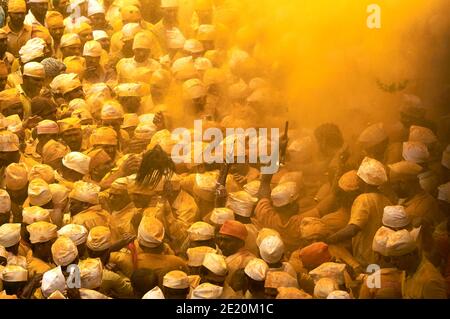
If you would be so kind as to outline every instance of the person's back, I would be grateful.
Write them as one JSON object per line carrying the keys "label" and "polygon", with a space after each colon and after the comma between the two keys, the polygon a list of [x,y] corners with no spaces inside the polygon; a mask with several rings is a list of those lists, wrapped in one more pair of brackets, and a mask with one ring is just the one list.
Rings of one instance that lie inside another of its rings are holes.
{"label": "person's back", "polygon": [[384,207],[391,204],[388,198],[382,194],[378,193],[365,193],[358,196],[355,200],[351,209],[351,214],[349,223],[357,226],[361,229],[353,239],[352,244],[354,257],[363,265],[371,264],[374,260],[373,252],[371,248],[373,239],[376,232],[382,225],[382,220]]}
{"label": "person's back", "polygon": [[414,274],[406,278],[404,289],[404,299],[447,299],[447,288],[445,280],[436,268],[430,263],[426,257],[422,257],[422,260],[418,268]]}

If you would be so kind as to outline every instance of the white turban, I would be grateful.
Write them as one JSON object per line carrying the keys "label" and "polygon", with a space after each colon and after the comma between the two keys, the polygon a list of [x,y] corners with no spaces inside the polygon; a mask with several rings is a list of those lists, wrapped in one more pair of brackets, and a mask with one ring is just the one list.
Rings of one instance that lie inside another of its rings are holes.
{"label": "white turban", "polygon": [[92,41],[87,41],[84,45],[83,52],[83,56],[98,57],[100,57],[102,54],[102,50],[103,50],[101,45],[98,41],[94,40],[90,40]]}
{"label": "white turban", "polygon": [[62,162],[64,166],[77,172],[81,174],[85,175],[89,173],[90,157],[80,152],[71,152],[69,153],[63,157]]}
{"label": "white turban", "polygon": [[3,268],[3,269],[1,273],[1,279],[5,282],[23,282],[28,280],[28,271],[24,268],[20,266],[12,265],[8,265]]}
{"label": "white turban", "polygon": [[382,255],[383,256],[388,256],[386,245],[388,239],[390,235],[394,233],[395,231],[390,228],[382,226],[378,230],[375,235],[372,244],[372,250]]}
{"label": "white turban", "polygon": [[390,256],[402,256],[410,253],[414,251],[417,247],[416,239],[412,233],[405,229],[398,231],[389,235],[386,243],[387,255]]}
{"label": "white turban", "polygon": [[330,293],[339,289],[338,283],[332,278],[329,278],[325,277],[318,280],[314,288],[314,297],[320,299],[326,299]]}
{"label": "white turban", "polygon": [[208,283],[203,283],[196,287],[192,292],[191,300],[192,299],[219,299],[221,296],[223,291],[223,287]]}
{"label": "white turban", "polygon": [[9,194],[6,190],[2,189],[0,189],[0,214],[9,213],[11,210],[11,200]]}
{"label": "white turban", "polygon": [[267,262],[271,264],[278,262],[282,257],[284,253],[284,244],[280,237],[276,236],[266,236],[261,242],[259,246],[259,251],[262,258]]}
{"label": "white turban", "polygon": [[265,281],[267,272],[268,272],[269,268],[265,261],[261,259],[257,258],[252,258],[247,264],[244,269],[245,274],[249,276],[252,279],[256,281]]}
{"label": "white turban", "polygon": [[165,299],[164,295],[161,289],[157,286],[155,286],[155,287],[146,293],[142,298],[143,299]]}
{"label": "white turban", "polygon": [[64,236],[69,238],[73,241],[76,246],[80,245],[86,242],[88,234],[88,230],[83,225],[73,224],[67,224],[57,231],[59,237],[60,236]]}
{"label": "white turban", "polygon": [[38,221],[26,227],[28,231],[30,234],[30,241],[32,244],[39,243],[43,243],[53,239],[57,237],[57,226],[48,222],[42,221]]}
{"label": "white turban", "polygon": [[175,270],[167,273],[163,278],[163,286],[174,289],[184,289],[189,287],[190,283],[188,275],[182,271]]}
{"label": "white turban", "polygon": [[420,142],[404,142],[403,144],[403,148],[402,155],[405,160],[413,162],[418,164],[427,162],[429,159],[430,154],[426,145]]}
{"label": "white turban", "polygon": [[29,184],[28,189],[28,195],[30,204],[34,206],[42,206],[46,204],[51,201],[52,197],[52,194],[50,190],[49,186],[44,180],[40,178],[37,178],[32,180]]}
{"label": "white turban", "polygon": [[44,297],[48,297],[56,291],[64,292],[66,288],[66,280],[63,274],[60,266],[57,267],[52,269],[44,273],[42,279],[41,290]]}
{"label": "white turban", "polygon": [[6,248],[16,245],[20,240],[21,238],[20,232],[21,228],[21,224],[19,223],[6,223],[0,226],[0,245]]}
{"label": "white turban", "polygon": [[387,181],[387,175],[383,164],[376,160],[368,157],[365,157],[358,169],[357,174],[364,182],[370,185],[379,186],[383,184]]}
{"label": "white turban", "polygon": [[421,142],[428,146],[436,142],[437,142],[437,138],[433,131],[428,128],[419,126],[412,125],[410,128],[409,137],[409,141],[417,142]]}
{"label": "white turban", "polygon": [[20,48],[19,52],[20,58],[22,62],[24,64],[33,60],[37,58],[45,56],[44,55],[44,51],[46,44],[44,40],[38,37],[30,39]]}
{"label": "white turban", "polygon": [[215,274],[221,276],[225,276],[228,272],[226,261],[224,256],[214,253],[206,253],[204,257],[203,263],[202,265],[209,270]]}
{"label": "white turban", "polygon": [[258,180],[254,180],[248,183],[243,186],[244,191],[245,191],[251,195],[251,196],[256,198],[257,197],[261,182]]}
{"label": "white turban", "polygon": [[138,228],[138,234],[137,238],[140,245],[150,248],[158,247],[163,241],[165,232],[163,224],[157,219],[153,217],[144,217],[141,221]]}
{"label": "white turban", "polygon": [[336,290],[327,295],[327,299],[352,299],[348,292],[341,290]]}
{"label": "white turban", "polygon": [[280,238],[281,238],[281,235],[276,230],[269,228],[262,228],[258,233],[258,235],[256,239],[256,243],[258,247],[259,247],[264,239],[269,236],[276,236]]}
{"label": "white turban", "polygon": [[384,127],[383,123],[378,123],[370,126],[363,131],[360,135],[358,139],[358,142],[362,143],[367,147],[371,147],[377,145],[387,139],[387,134],[384,128]]}
{"label": "white turban", "polygon": [[38,206],[32,206],[30,207],[24,207],[22,213],[22,222],[29,225],[35,222],[39,221],[43,221],[50,222],[50,214],[48,210],[40,207]]}
{"label": "white turban", "polygon": [[[315,282],[316,282],[320,279],[325,277],[334,279],[339,285],[344,284],[344,272],[346,268],[345,264],[329,262],[326,262],[309,272],[310,276],[311,275]],[[332,290],[336,290],[338,289],[334,289]]]}
{"label": "white turban", "polygon": [[280,207],[289,204],[293,202],[298,199],[299,193],[297,183],[293,182],[287,182],[278,185],[272,190],[271,194],[271,198],[274,206],[276,207]]}
{"label": "white turban", "polygon": [[217,251],[216,250],[210,247],[206,246],[197,246],[199,247],[188,248],[187,251],[187,255],[188,259],[187,264],[192,267],[198,267],[202,266],[204,258],[207,253],[214,253]]}
{"label": "white turban", "polygon": [[401,228],[406,226],[410,224],[410,220],[408,216],[405,211],[404,207],[400,205],[395,205],[397,206],[385,206],[382,221],[385,226],[393,228]]}
{"label": "white turban", "polygon": [[198,79],[189,79],[183,83],[182,88],[183,94],[183,98],[186,100],[191,100],[200,98],[206,95],[207,93],[207,89],[205,85]]}
{"label": "white turban", "polygon": [[120,103],[114,100],[109,100],[104,103],[104,104],[101,110],[101,119],[104,120],[109,120],[122,119],[124,116],[124,111]]}
{"label": "white turban", "polygon": [[100,187],[97,185],[90,183],[89,183],[82,181],[78,181],[74,183],[74,187],[71,192],[70,191],[69,197],[75,199],[79,201],[88,203],[93,204],[98,204],[98,194],[100,191]]}
{"label": "white turban", "polygon": [[109,228],[104,226],[96,226],[91,229],[87,238],[87,247],[90,249],[94,251],[102,251],[110,248],[112,244],[111,236],[111,232]]}
{"label": "white turban", "polygon": [[52,256],[53,256],[53,260],[57,265],[62,266],[66,266],[73,262],[78,256],[78,251],[77,247],[73,241],[69,237],[61,236],[54,242],[51,248]]}
{"label": "white turban", "polygon": [[84,260],[81,260],[78,265],[80,270],[81,280],[81,284],[82,288],[92,289],[96,289],[100,287],[102,283],[103,268],[102,263],[98,258],[88,258]]}
{"label": "white turban", "polygon": [[448,183],[440,185],[438,188],[438,199],[444,201],[448,203],[450,203],[450,182],[448,182]]}
{"label": "white turban", "polygon": [[236,192],[230,193],[227,199],[226,207],[230,208],[234,213],[240,216],[246,217],[250,217],[253,211],[253,209],[257,202],[257,198],[251,196],[248,192],[244,191],[240,191]]}
{"label": "white turban", "polygon": [[215,230],[213,226],[205,222],[199,221],[200,222],[196,222],[189,227],[188,231],[189,235],[189,239],[192,241],[201,241],[206,240],[213,239],[215,235]]}
{"label": "white turban", "polygon": [[211,222],[212,222],[217,225],[221,225],[227,220],[234,220],[234,214],[232,210],[228,208],[223,207],[221,208],[214,208],[211,214],[210,218]]}

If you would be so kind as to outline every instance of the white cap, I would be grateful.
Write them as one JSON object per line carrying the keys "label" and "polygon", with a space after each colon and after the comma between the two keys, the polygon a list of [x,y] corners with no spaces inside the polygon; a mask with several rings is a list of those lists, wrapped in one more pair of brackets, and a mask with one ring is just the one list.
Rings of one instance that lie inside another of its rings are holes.
{"label": "white cap", "polygon": [[[21,62],[25,64],[37,58],[42,57],[44,56],[44,52],[46,44],[44,40],[39,37],[29,39],[20,49],[19,52]],[[36,63],[38,62],[34,62],[32,63]]]}
{"label": "white cap", "polygon": [[393,206],[385,206],[382,221],[384,226],[395,228],[401,228],[406,226],[410,224],[410,219],[406,213],[404,207],[400,205],[397,205]]}
{"label": "white cap", "polygon": [[32,244],[39,243],[43,243],[51,240],[57,237],[57,226],[48,222],[43,221],[39,221],[27,226],[26,228],[30,234],[30,241]]}
{"label": "white cap", "polygon": [[348,292],[341,290],[336,290],[327,295],[327,299],[352,299]]}
{"label": "white cap", "polygon": [[42,279],[41,290],[44,297],[48,297],[56,291],[64,292],[66,288],[66,280],[63,274],[60,266],[52,269],[44,273]]}
{"label": "white cap", "polygon": [[21,224],[19,223],[6,223],[0,226],[0,245],[6,248],[16,245],[20,240],[21,238],[20,232],[21,228]]}
{"label": "white cap", "polygon": [[358,142],[362,143],[367,147],[371,147],[376,145],[382,142],[388,138],[386,131],[385,131],[383,123],[378,123],[370,126],[363,131],[360,135],[358,139]]}
{"label": "white cap", "polygon": [[215,230],[213,226],[207,223],[200,221],[196,222],[189,227],[188,231],[189,235],[189,239],[192,241],[201,241],[206,240],[213,239],[215,235]]}
{"label": "white cap", "polygon": [[92,15],[99,13],[105,13],[105,9],[104,8],[99,2],[94,0],[90,0],[89,2],[88,0],[88,8],[87,17],[89,17]]}
{"label": "white cap", "polygon": [[271,271],[269,270],[266,275],[265,285],[264,283],[265,288],[272,288],[289,287],[293,287],[298,288],[298,283],[297,279],[291,276],[291,275],[284,271]]}
{"label": "white cap", "polygon": [[203,97],[207,94],[207,89],[205,85],[198,79],[189,79],[183,83],[182,88],[183,98],[186,100],[195,99]]}
{"label": "white cap", "polygon": [[265,261],[261,259],[257,258],[252,258],[247,264],[244,269],[245,274],[249,276],[252,279],[256,281],[265,281],[267,272],[268,272],[269,268]]}
{"label": "white cap", "polygon": [[88,203],[93,204],[98,204],[98,194],[101,190],[99,186],[95,184],[82,181],[78,181],[74,183],[74,187],[71,192],[70,191],[69,197],[75,199],[79,201]]}
{"label": "white cap", "polygon": [[248,183],[243,186],[244,191],[245,191],[251,195],[251,196],[256,198],[258,194],[261,182],[258,180],[254,180]]}
{"label": "white cap", "polygon": [[120,103],[114,100],[109,100],[104,103],[104,104],[101,110],[101,118],[102,120],[121,119],[124,117],[124,111]]}
{"label": "white cap", "polygon": [[174,75],[175,78],[179,80],[185,80],[190,79],[196,76],[197,74],[192,56],[187,56],[189,57],[183,57],[178,59],[174,61],[171,67],[171,70]]}
{"label": "white cap", "polygon": [[0,214],[9,213],[11,210],[11,200],[9,194],[6,190],[2,189],[0,189]]}
{"label": "white cap", "polygon": [[195,39],[189,39],[185,41],[183,49],[188,52],[191,53],[199,53],[204,51],[204,48],[202,44],[199,40]]}
{"label": "white cap", "polygon": [[56,265],[62,266],[66,266],[72,263],[78,256],[78,251],[77,247],[73,241],[69,237],[61,236],[54,242],[51,248],[52,256],[54,261]]}
{"label": "white cap", "polygon": [[103,30],[94,30],[93,33],[93,37],[95,41],[101,40],[104,39],[109,39],[109,37],[107,33]]}
{"label": "white cap", "polygon": [[146,293],[142,298],[143,299],[165,299],[164,295],[161,289],[157,286],[155,286],[155,287]]}
{"label": "white cap", "polygon": [[206,253],[202,264],[203,266],[215,274],[220,276],[224,276],[227,275],[228,271],[226,262],[224,257],[225,256],[214,253]]}
{"label": "white cap", "polygon": [[175,270],[167,273],[163,278],[163,286],[174,289],[185,289],[189,287],[190,285],[189,277],[186,273],[182,271]]}
{"label": "white cap", "polygon": [[430,154],[429,153],[427,146],[421,142],[413,142],[409,141],[403,143],[403,148],[402,155],[405,160],[413,162],[418,164],[427,162],[429,159]]}
{"label": "white cap", "polygon": [[96,289],[100,287],[102,283],[103,268],[102,263],[99,258],[88,258],[84,260],[80,260],[78,264],[80,270],[81,280],[81,287],[89,289]]}
{"label": "white cap", "polygon": [[73,224],[67,224],[57,231],[59,237],[60,236],[64,236],[69,238],[73,241],[76,246],[80,245],[86,242],[88,234],[88,230],[83,225]]}
{"label": "white cap", "polygon": [[196,70],[201,71],[205,71],[213,67],[213,65],[211,61],[207,58],[203,57],[199,57],[195,59],[194,64]]}
{"label": "white cap", "polygon": [[98,41],[94,40],[89,40],[91,41],[87,41],[84,45],[83,52],[83,56],[98,57],[100,57],[102,54],[103,49],[102,49],[101,45]]}
{"label": "white cap", "polygon": [[69,153],[63,157],[62,162],[64,166],[77,172],[81,174],[85,175],[89,173],[90,157],[80,152],[71,152]]}
{"label": "white cap", "polygon": [[405,229],[400,230],[395,232],[389,235],[386,243],[387,255],[390,256],[402,256],[410,253],[417,248],[416,237],[415,239],[414,234]]}
{"label": "white cap", "polygon": [[[309,273],[313,278],[316,282],[320,279],[325,277],[334,279],[339,285],[344,284],[344,272],[346,268],[346,265],[341,263],[327,262],[326,262],[309,272]],[[332,290],[336,290],[338,289],[334,289]]]}
{"label": "white cap", "polygon": [[383,256],[388,256],[386,246],[387,241],[390,235],[394,233],[395,231],[390,228],[383,226],[377,230],[372,243],[372,250],[382,255]]}
{"label": "white cap", "polygon": [[297,183],[293,182],[286,182],[278,185],[272,190],[271,195],[272,202],[275,207],[280,207],[289,204],[293,202],[298,199],[299,193]]}
{"label": "white cap", "polygon": [[284,244],[280,237],[276,236],[266,236],[261,242],[259,246],[259,251],[262,258],[267,262],[271,264],[280,261],[284,253],[284,248],[285,250]]}
{"label": "white cap", "polygon": [[443,153],[441,162],[442,166],[446,167],[446,168],[450,169],[450,145],[448,145],[446,149],[445,149]]}
{"label": "white cap", "polygon": [[448,182],[448,183],[440,185],[438,188],[438,199],[444,201],[448,203],[450,203],[450,182]]}
{"label": "white cap", "polygon": [[387,181],[387,176],[386,171],[383,164],[376,160],[368,157],[365,157],[362,162],[358,169],[357,174],[364,182],[370,185],[379,186],[383,184]]}
{"label": "white cap", "polygon": [[187,264],[192,267],[198,267],[202,266],[204,258],[207,253],[214,253],[217,251],[216,250],[210,247],[206,246],[196,246],[198,247],[188,248],[186,253],[188,258]]}
{"label": "white cap", "polygon": [[20,282],[27,281],[28,279],[28,273],[27,269],[23,268],[23,267],[15,265],[6,265],[1,272],[1,279],[5,282]]}
{"label": "white cap", "polygon": [[209,283],[203,283],[196,287],[192,292],[191,300],[192,299],[220,299],[221,296],[223,291],[223,287],[219,286]]}
{"label": "white cap", "polygon": [[234,214],[232,210],[228,208],[224,207],[220,208],[214,208],[211,214],[210,218],[211,222],[212,222],[217,225],[221,225],[227,220],[234,220]]}
{"label": "white cap", "polygon": [[36,178],[31,181],[28,186],[28,196],[30,204],[36,206],[41,206],[46,204],[51,201],[52,197],[52,194],[50,190],[49,186],[44,180],[40,178]]}
{"label": "white cap", "polygon": [[58,124],[54,121],[50,120],[42,120],[37,124],[36,129],[38,135],[45,134],[58,134],[59,132],[59,128]]}
{"label": "white cap", "polygon": [[264,239],[269,236],[276,236],[280,238],[281,238],[281,235],[276,230],[269,228],[262,228],[258,233],[256,240],[256,243],[258,247],[259,247]]}
{"label": "white cap", "polygon": [[145,247],[153,248],[159,246],[163,241],[165,232],[163,224],[157,219],[153,217],[146,217],[144,216],[141,221],[138,228],[138,235],[137,237],[139,244]]}
{"label": "white cap", "polygon": [[226,207],[230,208],[234,213],[240,216],[246,217],[250,217],[253,211],[253,209],[257,202],[257,198],[251,196],[248,192],[244,191],[239,191],[237,192],[229,193],[226,204]]}
{"label": "white cap", "polygon": [[43,221],[50,222],[50,214],[48,210],[40,207],[38,206],[31,206],[29,207],[24,207],[22,211],[22,222],[29,225],[35,222],[39,221]]}
{"label": "white cap", "polygon": [[161,0],[161,8],[174,8],[179,6],[178,4],[178,0]]}
{"label": "white cap", "polygon": [[320,299],[326,299],[330,293],[339,289],[339,285],[334,279],[325,277],[318,280],[314,288],[314,297]]}
{"label": "white cap", "polygon": [[91,228],[88,235],[86,243],[87,247],[93,251],[102,251],[108,249],[112,246],[111,232],[109,228],[110,227],[102,226],[96,226],[92,228]]}
{"label": "white cap", "polygon": [[409,141],[417,142],[421,142],[428,146],[429,145],[434,143],[437,142],[437,138],[433,131],[428,128],[419,126],[412,125],[410,128],[409,137]]}

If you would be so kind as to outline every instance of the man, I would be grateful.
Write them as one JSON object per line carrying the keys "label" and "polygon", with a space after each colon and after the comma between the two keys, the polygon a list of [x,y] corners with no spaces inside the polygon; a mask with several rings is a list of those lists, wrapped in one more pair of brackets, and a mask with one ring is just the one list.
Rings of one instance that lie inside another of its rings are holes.
{"label": "man", "polygon": [[2,61],[0,61],[0,92],[4,90],[6,90],[5,89],[7,85],[8,75],[9,75],[8,66]]}
{"label": "man", "polygon": [[85,43],[94,39],[93,38],[92,32],[93,30],[91,25],[86,22],[82,22],[75,28],[74,32],[79,35],[79,36],[81,43],[81,47],[84,47]]}
{"label": "man", "polygon": [[57,236],[57,226],[48,222],[43,221],[39,221],[27,226],[27,230],[30,235],[31,250],[27,253],[27,264],[28,270],[32,275],[37,274],[42,274],[54,267],[53,264],[51,247]]}
{"label": "man", "polygon": [[0,189],[0,226],[4,224],[9,222],[11,214],[11,200],[9,195],[7,191],[3,189]]}
{"label": "man", "polygon": [[185,272],[177,270],[168,272],[164,275],[163,280],[163,291],[165,299],[187,299],[188,294],[190,290],[190,283],[189,278]]}
{"label": "man", "polygon": [[64,236],[72,240],[77,247],[78,255],[80,259],[84,259],[87,255],[86,247],[86,243],[88,235],[88,231],[84,226],[75,224],[67,224],[58,230],[58,237]]}
{"label": "man", "polygon": [[193,78],[195,79],[190,79],[184,82],[182,86],[182,92],[185,114],[187,116],[195,119],[206,118],[210,117],[213,118],[214,114],[205,109],[206,103],[207,89],[203,83],[199,79]]}
{"label": "man", "polygon": [[15,57],[19,57],[19,51],[22,46],[31,38],[32,26],[24,24],[25,15],[27,11],[26,4],[24,0],[13,0],[8,2],[8,11],[9,21],[7,25],[3,29],[7,34],[8,41],[7,42],[7,51],[14,55]]}
{"label": "man", "polygon": [[247,229],[242,223],[232,220],[227,220],[222,226],[217,237],[217,244],[222,252],[226,259],[227,266],[229,273],[228,272],[227,282],[230,282],[235,272],[240,269],[244,268],[251,259],[256,257],[245,248],[245,241],[247,237]]}
{"label": "man", "polygon": [[99,2],[95,1],[89,1],[88,3],[87,16],[91,21],[93,30],[102,30],[111,32],[112,31],[112,27],[108,24],[105,18],[105,10],[104,8]]}
{"label": "man", "polygon": [[40,121],[36,127],[36,132],[37,136],[32,143],[27,145],[24,153],[28,156],[32,157],[35,161],[39,162],[41,161],[41,157],[43,150],[44,145],[51,140],[57,140],[59,136],[59,128],[55,121],[48,120]]}
{"label": "man", "polygon": [[406,278],[403,291],[403,297],[407,299],[447,299],[446,284],[442,276],[436,268],[430,263],[426,257],[420,255],[414,236],[406,230],[400,230],[388,236],[386,244],[387,255],[391,258],[392,262],[398,269],[406,272]]}
{"label": "man", "polygon": [[27,284],[28,280],[28,271],[24,268],[20,266],[14,265],[8,265],[2,269],[1,273],[3,288],[7,296],[12,296],[11,300],[12,299],[16,299],[22,295],[24,289]]}
{"label": "man", "polygon": [[426,255],[433,245],[432,234],[434,230],[445,218],[439,207],[438,203],[435,198],[422,189],[419,182],[418,175],[422,170],[422,167],[412,162],[407,161],[403,161],[389,165],[390,169],[390,176],[392,187],[396,194],[403,202],[402,204],[405,208],[405,212],[410,219],[414,227],[422,226],[421,233],[421,247]]}
{"label": "man", "polygon": [[127,178],[119,178],[112,183],[109,192],[108,206],[111,212],[110,226],[113,236],[113,241],[117,241],[123,238],[127,234],[137,234],[132,224],[132,221],[139,212],[132,202],[128,192],[129,184]]}
{"label": "man", "polygon": [[338,243],[348,239],[353,238],[353,255],[364,268],[368,265],[374,263],[374,255],[371,247],[376,231],[381,227],[384,207],[392,205],[387,197],[380,193],[379,187],[387,181],[387,176],[384,166],[376,160],[366,157],[362,162],[358,170],[357,174],[364,184],[362,188],[364,193],[358,196],[355,200],[352,207],[349,221],[347,226],[329,237],[326,243],[331,244]]}
{"label": "man", "polygon": [[73,183],[82,180],[89,171],[90,157],[82,153],[78,152],[70,152],[63,157],[62,161],[61,172],[56,172],[55,177],[60,183],[71,189],[74,187]]}
{"label": "man", "polygon": [[80,56],[82,47],[81,46],[81,41],[79,36],[75,33],[67,33],[63,35],[62,34],[59,46],[59,48],[61,52],[61,59],[64,59],[71,56]]}
{"label": "man", "polygon": [[137,239],[132,246],[131,254],[127,253],[119,252],[111,254],[111,263],[116,264],[119,270],[129,278],[134,270],[144,268],[154,270],[156,275],[162,277],[164,272],[168,270],[187,270],[186,264],[184,260],[174,255],[169,247],[163,243],[164,233],[164,227],[160,221],[153,217],[143,217],[139,226]]}
{"label": "man", "polygon": [[86,154],[91,158],[89,170],[91,180],[95,183],[100,183],[107,173],[110,172],[114,165],[113,161],[109,155],[102,149],[94,149]]}
{"label": "man", "polygon": [[45,19],[49,5],[48,0],[30,0],[28,3],[29,7],[29,11],[25,19],[24,23],[31,26],[36,25],[34,24],[41,26],[45,26]]}
{"label": "man", "polygon": [[117,134],[115,130],[109,127],[98,127],[93,133],[90,137],[90,143],[94,150],[97,149],[101,149],[106,152],[111,159],[115,162],[118,157],[118,143]]}
{"label": "man", "polygon": [[161,68],[161,65],[151,57],[151,39],[148,31],[141,31],[136,34],[133,41],[133,45],[132,49],[134,54],[133,58],[123,58],[118,62],[116,67],[119,83],[126,83],[124,82],[133,83],[133,82],[140,83],[149,83],[153,72]]}
{"label": "man", "polygon": [[92,40],[86,42],[84,46],[83,52],[83,56],[86,62],[86,67],[83,78],[83,82],[86,84],[92,84],[101,82],[106,84],[115,80],[115,75],[109,67],[106,71],[101,65],[100,60],[103,50],[99,42]]}
{"label": "man", "polygon": [[93,184],[80,181],[74,182],[74,187],[69,195],[70,200],[69,209],[72,219],[72,223],[82,225],[89,230],[97,226],[108,226],[110,223],[110,215],[99,206],[98,195],[100,188]]}
{"label": "man", "polygon": [[[14,56],[9,52],[7,51],[8,45],[8,36],[7,32],[3,29],[0,29],[0,60],[4,63],[5,67],[6,65],[7,73],[10,73],[12,71],[16,71],[13,67],[15,60]],[[17,63],[15,66],[14,64],[14,68],[18,67]],[[7,75],[6,73],[5,78]]]}
{"label": "man", "polygon": [[124,152],[128,145],[129,141],[129,137],[125,130],[120,129],[123,122],[124,114],[123,107],[115,100],[107,100],[103,105],[101,109],[101,117],[102,125],[111,127],[115,132],[117,137],[118,143],[118,149],[120,152]]}
{"label": "man", "polygon": [[115,86],[115,91],[118,100],[120,104],[124,106],[125,114],[135,114],[137,119],[137,114],[140,107],[144,89],[141,84],[137,83],[122,83]]}
{"label": "man", "polygon": [[61,39],[64,33],[65,26],[63,22],[64,18],[62,14],[57,11],[49,11],[46,17],[46,25],[48,29],[53,40],[54,57],[59,59],[63,59],[62,53],[60,49]]}
{"label": "man", "polygon": [[10,196],[11,200],[11,208],[14,222],[20,222],[21,220],[22,208],[23,204],[27,197],[28,187],[28,171],[26,165],[23,163],[13,163],[8,165],[4,171],[4,187],[8,192]]}
{"label": "man", "polygon": [[44,81],[45,77],[45,71],[44,67],[41,63],[35,62],[29,62],[24,65],[23,70],[23,84],[17,86],[16,90],[18,90],[21,96],[22,103],[24,107],[24,120],[31,116],[31,99],[38,96],[43,86]]}
{"label": "man", "polygon": [[18,163],[21,157],[21,154],[19,150],[19,140],[16,134],[7,131],[2,131],[0,134],[0,169],[6,168],[9,164],[14,163]]}
{"label": "man", "polygon": [[60,134],[62,139],[65,143],[70,149],[72,151],[80,152],[82,147],[83,138],[80,120],[77,118],[69,117],[58,121],[59,129]]}

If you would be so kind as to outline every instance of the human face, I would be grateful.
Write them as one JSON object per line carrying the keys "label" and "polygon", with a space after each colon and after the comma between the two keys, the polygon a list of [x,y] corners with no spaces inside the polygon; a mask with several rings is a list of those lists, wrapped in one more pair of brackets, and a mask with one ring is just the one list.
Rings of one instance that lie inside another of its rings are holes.
{"label": "human face", "polygon": [[95,70],[99,68],[100,64],[100,57],[85,56],[86,65],[86,69],[89,70]]}
{"label": "human face", "polygon": [[42,88],[44,82],[44,78],[27,76],[23,76],[23,84],[25,89],[26,87],[27,95],[28,95],[32,98],[38,95],[39,95],[40,92]]}
{"label": "human face", "polygon": [[178,8],[163,8],[162,10],[164,22],[167,24],[171,25],[175,25],[177,23],[178,19]]}
{"label": "human face", "polygon": [[40,21],[43,21],[45,18],[48,8],[48,3],[29,3],[30,9],[35,17]]}
{"label": "human face", "polygon": [[104,39],[99,39],[98,41],[101,45],[104,50],[108,52],[109,52],[110,48],[110,40],[107,38],[102,38]]}
{"label": "human face", "polygon": [[226,235],[219,234],[217,238],[217,243],[222,252],[224,256],[229,256],[237,252],[242,246],[242,245],[241,241],[233,237]]}
{"label": "human face", "polygon": [[80,39],[83,46],[87,41],[93,40],[93,38],[92,31],[88,30],[87,30],[80,33],[79,34]]}
{"label": "human face", "polygon": [[116,193],[112,192],[113,193],[110,192],[109,198],[110,208],[115,211],[121,210],[123,208],[130,203],[130,198],[127,193],[123,194]]}
{"label": "human face", "polygon": [[70,101],[77,98],[84,99],[85,96],[83,91],[82,86],[64,94],[64,98],[66,101]]}
{"label": "human face", "polygon": [[49,31],[52,37],[55,41],[59,42],[64,32],[64,26],[60,27],[55,27],[49,28]]}
{"label": "human face", "polygon": [[140,49],[135,49],[133,50],[134,54],[134,58],[136,62],[141,63],[145,62],[149,57],[150,55],[150,50],[148,49],[138,48]]}
{"label": "human face", "polygon": [[74,128],[66,131],[62,133],[62,138],[72,151],[78,151],[81,149],[82,139],[82,133],[81,129]]}
{"label": "human face", "polygon": [[117,149],[117,145],[101,145],[101,148],[107,153],[110,158],[114,159],[116,156]]}
{"label": "human face", "polygon": [[75,56],[80,56],[81,54],[81,46],[77,44],[73,44],[75,45],[72,45],[61,48],[61,51],[64,57]]}
{"label": "human face", "polygon": [[18,151],[14,151],[12,152],[0,152],[0,167],[5,167],[12,163],[18,163],[20,158],[20,152]]}
{"label": "human face", "polygon": [[136,113],[140,106],[141,99],[140,97],[130,96],[125,96],[123,97],[119,97],[118,100],[120,104],[124,106],[126,113]]}
{"label": "human face", "polygon": [[25,13],[8,13],[10,18],[10,22],[12,26],[18,28],[22,26],[25,18]]}
{"label": "human face", "polygon": [[105,15],[102,13],[97,13],[92,15],[88,18],[91,20],[91,24],[94,30],[95,29],[100,29],[104,26],[105,26],[106,21],[105,20]]}
{"label": "human face", "polygon": [[69,211],[72,216],[73,216],[82,211],[85,210],[88,205],[89,204],[71,198],[69,201]]}

